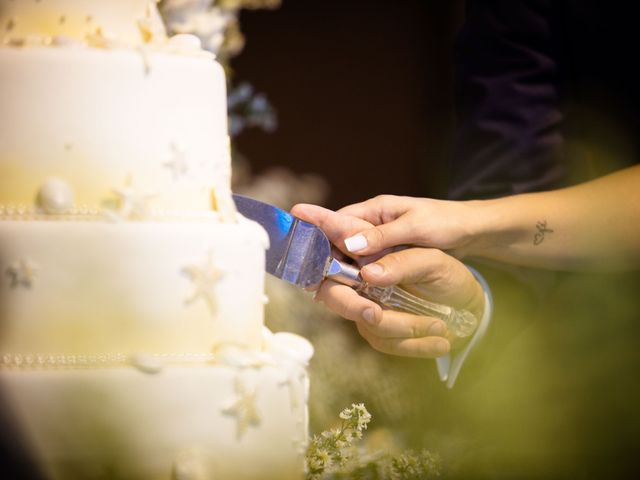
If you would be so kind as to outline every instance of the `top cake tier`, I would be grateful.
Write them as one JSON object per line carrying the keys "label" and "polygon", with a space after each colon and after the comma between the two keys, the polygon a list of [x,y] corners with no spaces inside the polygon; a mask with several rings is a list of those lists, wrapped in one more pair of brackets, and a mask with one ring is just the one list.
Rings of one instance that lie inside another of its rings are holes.
{"label": "top cake tier", "polygon": [[215,215],[228,219],[233,217],[233,206],[230,195],[230,156],[227,132],[226,86],[224,71],[211,54],[201,49],[197,38],[187,35],[166,38],[153,1],[138,0],[0,0],[0,103],[3,107],[0,111],[0,216],[49,214],[74,215],[78,213],[102,214],[136,220],[160,216]]}
{"label": "top cake tier", "polygon": [[154,0],[0,0],[0,43],[33,41],[37,38],[49,38],[60,36],[83,41],[99,32],[106,37],[124,44],[132,46],[142,45],[151,41],[161,42],[166,40],[165,30],[157,10]]}

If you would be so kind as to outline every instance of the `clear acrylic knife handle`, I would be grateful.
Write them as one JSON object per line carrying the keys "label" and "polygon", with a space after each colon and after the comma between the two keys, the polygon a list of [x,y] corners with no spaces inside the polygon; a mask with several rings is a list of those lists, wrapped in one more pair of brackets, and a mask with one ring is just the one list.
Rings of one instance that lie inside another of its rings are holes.
{"label": "clear acrylic knife handle", "polygon": [[326,277],[343,284],[350,286],[363,296],[392,309],[418,315],[434,317],[444,321],[451,335],[462,338],[472,335],[478,324],[478,319],[469,310],[457,310],[452,307],[428,301],[416,296],[397,286],[381,287],[370,285],[363,281],[359,271],[356,267],[331,258],[327,266]]}
{"label": "clear acrylic knife handle", "polygon": [[457,310],[452,307],[427,301],[412,294],[397,286],[381,287],[370,285],[364,282],[355,290],[362,295],[380,304],[393,309],[417,315],[428,316],[440,319],[444,321],[451,335],[462,338],[470,336],[475,330],[477,326],[477,317],[467,310]]}

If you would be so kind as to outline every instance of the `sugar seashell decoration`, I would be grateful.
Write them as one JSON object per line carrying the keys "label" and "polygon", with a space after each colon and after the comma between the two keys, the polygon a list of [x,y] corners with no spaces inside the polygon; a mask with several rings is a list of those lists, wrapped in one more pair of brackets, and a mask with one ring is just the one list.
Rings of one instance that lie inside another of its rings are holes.
{"label": "sugar seashell decoration", "polygon": [[303,365],[307,365],[314,354],[314,347],[307,339],[296,334],[288,332],[281,332],[273,333],[269,328],[264,327],[262,331],[263,334],[264,348],[273,355],[282,358],[286,358]]}
{"label": "sugar seashell decoration", "polygon": [[202,45],[201,41],[197,36],[190,34],[177,34],[169,38],[168,45],[177,51],[197,51],[201,50]]}
{"label": "sugar seashell decoration", "polygon": [[37,197],[37,204],[45,213],[52,214],[62,214],[72,209],[74,205],[74,192],[70,185],[63,179],[52,177],[45,181],[39,190]]}

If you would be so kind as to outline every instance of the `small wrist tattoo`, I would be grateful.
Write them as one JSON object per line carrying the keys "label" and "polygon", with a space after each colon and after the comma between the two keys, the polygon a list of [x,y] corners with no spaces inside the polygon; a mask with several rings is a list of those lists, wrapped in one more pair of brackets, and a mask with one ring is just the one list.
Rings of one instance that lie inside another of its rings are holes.
{"label": "small wrist tattoo", "polygon": [[537,231],[534,236],[533,243],[535,245],[540,245],[544,240],[546,233],[553,233],[554,230],[547,228],[547,221],[543,220],[536,223],[536,227]]}

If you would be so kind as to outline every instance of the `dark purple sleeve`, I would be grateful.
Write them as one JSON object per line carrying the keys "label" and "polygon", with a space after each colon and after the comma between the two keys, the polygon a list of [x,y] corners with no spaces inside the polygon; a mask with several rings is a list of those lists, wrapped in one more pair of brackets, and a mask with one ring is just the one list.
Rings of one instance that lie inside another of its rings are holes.
{"label": "dark purple sleeve", "polygon": [[470,198],[487,198],[528,191],[543,190],[559,186],[565,175],[563,156],[563,138],[559,129],[563,118],[560,109],[559,48],[553,34],[553,1],[528,1],[508,0],[488,1],[476,0],[467,3],[466,17],[456,45],[456,114],[458,123],[452,151],[450,197],[455,199]]}

